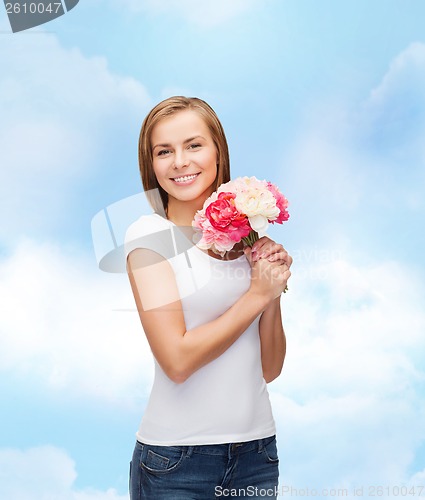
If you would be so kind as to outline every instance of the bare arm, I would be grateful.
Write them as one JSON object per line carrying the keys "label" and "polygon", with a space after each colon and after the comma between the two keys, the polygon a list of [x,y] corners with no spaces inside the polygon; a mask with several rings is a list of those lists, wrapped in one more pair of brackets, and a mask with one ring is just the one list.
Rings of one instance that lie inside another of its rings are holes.
{"label": "bare arm", "polygon": [[154,252],[144,249],[137,249],[130,252],[127,261],[127,270],[141,321],[153,354],[167,375],[176,383],[184,382],[192,373],[218,357],[230,347],[275,297],[279,296],[286,284],[287,277],[283,273],[275,272],[277,265],[263,259],[251,267],[251,287],[227,311],[214,320],[187,331],[173,270],[168,262]]}
{"label": "bare arm", "polygon": [[[286,353],[286,339],[282,323],[280,303],[280,296],[269,303],[261,316],[259,326],[259,330],[261,345],[261,355],[263,375],[267,383],[271,382],[280,375],[283,365]],[[281,245],[276,243],[268,237],[264,237],[255,242],[252,248],[252,252],[248,250],[248,259],[252,266],[257,261],[263,259],[267,259],[280,265],[282,270],[286,271],[289,279],[290,273],[289,269],[292,263],[292,259]]]}
{"label": "bare arm", "polygon": [[280,296],[269,304],[261,316],[259,326],[261,346],[261,355],[263,375],[267,383],[271,382],[280,375],[283,365],[286,353],[286,339],[282,323],[280,303]]}

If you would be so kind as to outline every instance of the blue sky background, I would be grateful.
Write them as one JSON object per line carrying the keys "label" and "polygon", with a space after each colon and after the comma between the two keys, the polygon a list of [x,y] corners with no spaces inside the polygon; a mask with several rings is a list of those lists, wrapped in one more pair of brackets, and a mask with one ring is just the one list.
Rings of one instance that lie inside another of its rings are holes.
{"label": "blue sky background", "polygon": [[363,497],[372,496],[371,486],[384,486],[386,497],[397,496],[396,486],[425,487],[425,346],[424,233],[425,197],[425,5],[423,1],[249,0],[198,2],[191,0],[83,0],[69,13],[45,25],[12,35],[4,9],[0,7],[0,208],[0,379],[2,424],[0,434],[0,497],[9,499],[120,500],[127,498],[128,467],[136,432],[152,379],[152,363],[125,275],[100,272],[93,249],[90,221],[100,209],[141,192],[137,161],[137,141],[141,122],[153,104],[174,94],[202,97],[216,109],[228,136],[233,176],[254,175],[276,182],[290,201],[290,222],[270,232],[295,258],[289,293],[281,301],[289,351],[282,376],[269,385],[278,431],[282,483],[295,489],[315,488],[320,499],[332,488],[364,488]]}

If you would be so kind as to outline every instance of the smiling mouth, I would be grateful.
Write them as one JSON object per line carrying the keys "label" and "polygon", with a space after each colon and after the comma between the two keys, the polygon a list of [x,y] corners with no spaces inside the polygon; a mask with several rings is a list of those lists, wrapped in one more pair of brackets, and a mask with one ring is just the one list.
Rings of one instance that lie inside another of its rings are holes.
{"label": "smiling mouth", "polygon": [[172,180],[178,183],[181,182],[181,183],[188,182],[196,178],[200,173],[196,173],[196,174],[181,176],[174,178],[172,178]]}

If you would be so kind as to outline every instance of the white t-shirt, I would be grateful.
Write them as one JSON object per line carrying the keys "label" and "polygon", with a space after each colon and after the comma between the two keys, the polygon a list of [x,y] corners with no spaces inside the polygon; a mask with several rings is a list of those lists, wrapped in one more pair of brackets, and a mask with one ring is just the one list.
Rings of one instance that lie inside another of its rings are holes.
{"label": "white t-shirt", "polygon": [[[136,436],[139,441],[154,445],[189,445],[240,442],[263,438],[275,434],[275,425],[266,384],[262,373],[259,331],[260,314],[247,329],[222,355],[193,373],[185,382],[178,384],[169,379],[155,359],[155,376],[149,400]],[[249,288],[251,270],[245,255],[235,260],[222,260],[213,258],[190,242],[178,226],[157,214],[143,215],[128,228],[125,238],[125,255],[137,248],[149,248],[167,258],[174,271],[181,300],[186,327],[189,330],[213,320],[224,313]]]}

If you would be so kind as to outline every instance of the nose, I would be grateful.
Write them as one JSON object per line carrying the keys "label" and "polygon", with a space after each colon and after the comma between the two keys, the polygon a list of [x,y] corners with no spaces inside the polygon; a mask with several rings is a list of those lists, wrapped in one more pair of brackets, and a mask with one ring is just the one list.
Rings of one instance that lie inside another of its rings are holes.
{"label": "nose", "polygon": [[184,151],[182,150],[177,150],[175,151],[174,160],[174,168],[181,168],[187,166],[188,166],[189,162],[188,158],[186,156]]}

